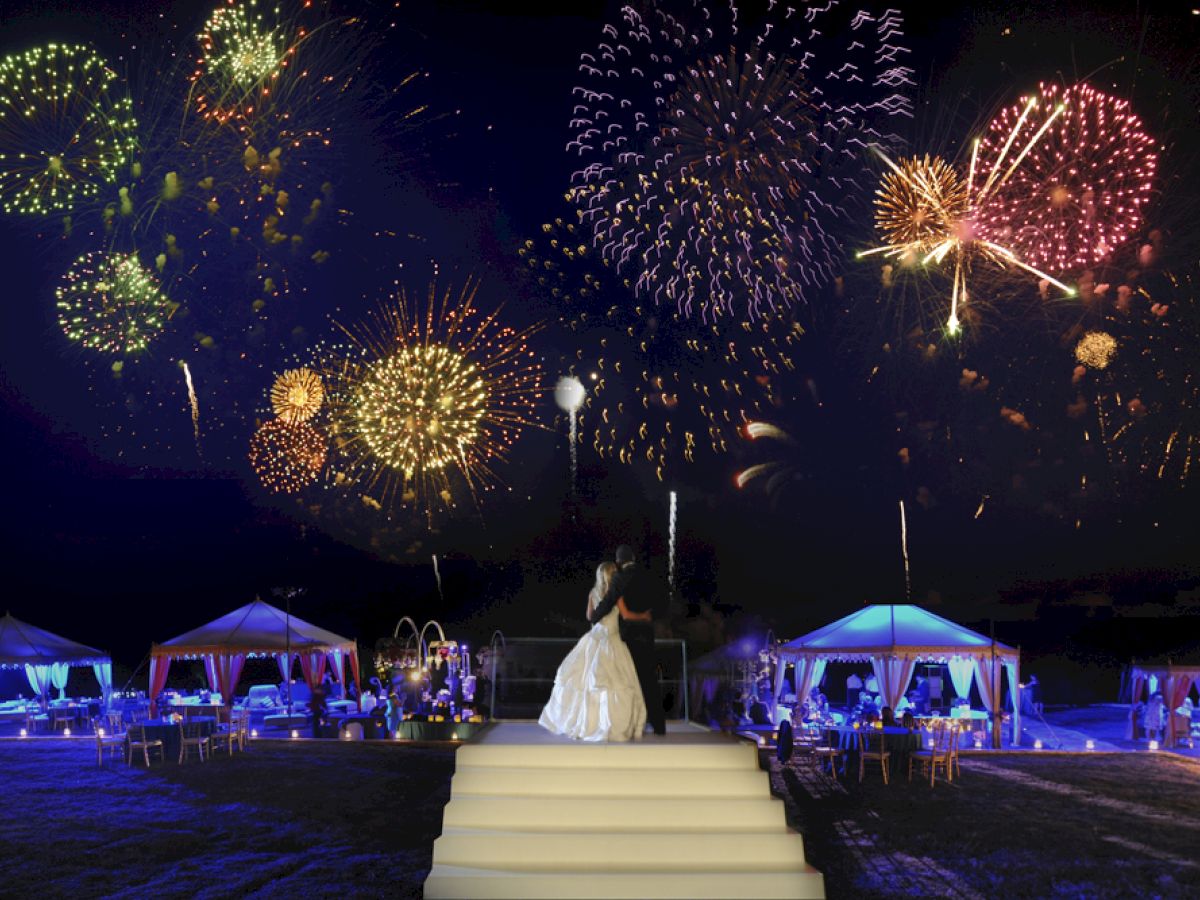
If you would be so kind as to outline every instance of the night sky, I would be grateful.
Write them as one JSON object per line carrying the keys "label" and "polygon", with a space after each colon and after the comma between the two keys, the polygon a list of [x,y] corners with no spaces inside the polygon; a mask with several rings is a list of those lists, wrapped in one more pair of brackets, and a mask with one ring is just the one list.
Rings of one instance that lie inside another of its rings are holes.
{"label": "night sky", "polygon": [[[55,320],[54,289],[69,262],[103,241],[102,229],[81,214],[68,235],[58,219],[1,218],[5,302],[0,307],[0,410],[7,489],[2,518],[6,606],[19,617],[112,652],[118,664],[134,668],[150,646],[286,584],[306,587],[295,613],[370,645],[404,615],[440,619],[470,636],[571,633],[595,564],[624,539],[636,544],[665,573],[668,489],[678,490],[679,592],[671,620],[701,647],[766,625],[788,638],[870,602],[905,602],[898,502],[906,501],[912,601],[1039,652],[1128,658],[1186,644],[1178,624],[1198,603],[1196,476],[1157,478],[1142,449],[1105,453],[1083,417],[1071,418],[1074,327],[1103,311],[983,314],[982,335],[920,364],[905,360],[905,313],[884,304],[851,258],[840,260],[844,289],[825,287],[789,316],[805,329],[775,422],[794,437],[787,476],[770,495],[755,481],[738,491],[733,478],[765,450],[744,441],[657,478],[651,466],[614,464],[580,442],[577,499],[571,500],[565,419],[552,402],[553,385],[578,343],[563,307],[534,281],[518,251],[526,240],[545,241],[542,224],[573,213],[563,197],[575,165],[566,151],[580,53],[594,50],[618,4],[577,3],[569,16],[542,16],[539,3],[438,2],[346,5],[368,23],[356,97],[330,119],[336,146],[312,163],[313,180],[332,184],[331,213],[312,234],[331,259],[289,267],[287,295],[269,303],[262,330],[237,325],[255,295],[242,260],[180,233],[190,268],[170,282],[193,318],[120,379],[64,338]],[[244,456],[274,374],[387,297],[396,280],[420,297],[435,267],[443,281],[480,276],[479,300],[517,328],[545,323],[529,344],[544,361],[546,394],[489,491],[432,522],[398,511],[388,520],[360,506],[327,503],[319,515],[261,489]],[[909,151],[965,159],[967,139],[1040,80],[1090,82],[1129,101],[1161,148],[1157,189],[1135,240],[1114,252],[1110,268],[1128,270],[1152,228],[1164,235],[1160,258],[1140,282],[1160,290],[1162,272],[1199,272],[1200,236],[1194,213],[1200,164],[1198,17],[1176,3],[1109,11],[1081,4],[980,4],[970,11],[936,13],[904,10],[914,116],[901,126]],[[190,56],[211,3],[169,2],[149,18],[142,3],[5,0],[0,54],[53,40],[89,42],[129,79],[139,122],[174,104],[172,48]],[[186,392],[174,359],[191,359],[200,403],[201,451],[196,450]],[[870,244],[871,207],[860,204],[840,238],[850,248]],[[982,373],[992,384],[981,400],[959,385],[964,369]],[[155,130],[167,156],[177,112],[166,112]],[[1032,428],[1005,422],[1000,408],[1020,410]],[[204,332],[217,334],[216,350],[195,343]],[[617,284],[604,299],[632,304]],[[438,554],[443,584],[439,596],[431,555]]]}

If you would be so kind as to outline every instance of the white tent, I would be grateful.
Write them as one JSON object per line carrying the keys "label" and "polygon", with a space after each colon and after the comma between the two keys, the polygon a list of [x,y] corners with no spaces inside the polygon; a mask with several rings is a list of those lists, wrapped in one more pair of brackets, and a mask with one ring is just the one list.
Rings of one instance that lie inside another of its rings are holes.
{"label": "white tent", "polygon": [[1007,673],[1013,706],[1013,743],[1019,742],[1019,651],[911,604],[870,605],[780,647],[775,690],[778,697],[786,664],[794,664],[796,697],[807,696],[813,684],[818,684],[828,661],[870,661],[886,704],[894,708],[906,691],[919,662],[947,663],[957,695],[966,697],[974,678],[986,708],[993,714],[993,746],[1000,747],[1001,693],[1000,668]]}
{"label": "white tent", "polygon": [[111,658],[106,653],[25,623],[7,613],[0,621],[0,668],[24,668],[31,687],[44,704],[48,699],[50,687],[58,688],[60,698],[64,695],[69,666],[87,666],[92,668],[106,701],[111,691],[112,675]]}
{"label": "white tent", "polygon": [[221,693],[226,706],[232,705],[234,692],[246,657],[275,657],[285,681],[290,679],[293,661],[299,658],[305,679],[311,689],[323,679],[327,663],[331,661],[333,674],[340,682],[344,677],[342,662],[348,662],[357,693],[359,681],[359,666],[356,642],[313,625],[260,600],[256,600],[209,623],[163,643],[153,645],[151,650],[150,689],[152,707],[165,685],[171,659],[204,659],[212,691]]}

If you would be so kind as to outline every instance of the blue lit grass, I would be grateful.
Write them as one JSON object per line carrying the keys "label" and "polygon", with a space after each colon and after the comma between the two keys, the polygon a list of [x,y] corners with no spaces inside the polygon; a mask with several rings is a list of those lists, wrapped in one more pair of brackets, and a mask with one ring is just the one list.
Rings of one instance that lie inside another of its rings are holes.
{"label": "blue lit grass", "polygon": [[93,742],[76,741],[0,742],[0,847],[0,896],[242,897],[419,897],[449,792],[453,750],[373,744],[257,742],[248,753],[179,765],[174,760],[128,769],[122,760],[97,768]]}
{"label": "blue lit grass", "polygon": [[903,896],[981,897],[1180,898],[1200,896],[1200,804],[1196,799],[1200,765],[1179,755],[1142,753],[1038,756],[1031,754],[963,757],[962,777],[949,786],[940,777],[935,788],[915,779],[882,786],[877,769],[859,786],[856,770],[842,792],[801,769],[772,762],[774,785],[786,798],[793,825],[803,832],[810,862],[825,873],[828,897],[881,898]]}

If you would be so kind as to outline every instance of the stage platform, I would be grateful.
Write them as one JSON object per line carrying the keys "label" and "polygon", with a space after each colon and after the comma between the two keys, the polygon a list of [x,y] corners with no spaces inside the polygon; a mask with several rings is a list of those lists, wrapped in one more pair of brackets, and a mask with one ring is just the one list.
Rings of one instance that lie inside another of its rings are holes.
{"label": "stage platform", "polygon": [[551,898],[651,897],[670,898],[823,898],[823,876],[805,862],[802,837],[787,828],[783,803],[770,795],[768,774],[759,768],[757,748],[751,743],[685,723],[670,723],[667,735],[629,743],[587,744],[551,735],[531,721],[507,721],[494,724],[459,749],[442,831],[434,846],[433,867],[425,884],[425,898]]}

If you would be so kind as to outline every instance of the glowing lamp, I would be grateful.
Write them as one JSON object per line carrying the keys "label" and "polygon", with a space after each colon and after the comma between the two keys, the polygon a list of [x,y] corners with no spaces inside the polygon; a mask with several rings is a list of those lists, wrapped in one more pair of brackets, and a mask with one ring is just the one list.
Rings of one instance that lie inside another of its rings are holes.
{"label": "glowing lamp", "polygon": [[1091,751],[1095,749],[1095,743],[1093,739],[1089,739],[1085,741],[1085,750]]}
{"label": "glowing lamp", "polygon": [[98,730],[98,734],[102,739],[105,735],[105,729],[103,728],[99,728]]}
{"label": "glowing lamp", "polygon": [[349,730],[342,730],[342,738],[345,740],[349,740],[351,736]]}
{"label": "glowing lamp", "polygon": [[979,750],[983,749],[983,744],[982,739],[976,737],[973,742],[974,746],[974,749]]}
{"label": "glowing lamp", "polygon": [[562,411],[571,412],[577,411],[583,403],[586,393],[583,384],[576,378],[572,376],[563,376],[556,384],[554,397],[556,403]]}
{"label": "glowing lamp", "polygon": [[1156,740],[1151,740],[1149,743],[1149,751],[1157,751],[1159,748],[1159,742]]}
{"label": "glowing lamp", "polygon": [[935,746],[935,742],[932,738],[928,740],[928,747],[933,750]]}
{"label": "glowing lamp", "polygon": [[258,734],[257,729],[252,729],[250,732],[250,736],[253,740],[254,739],[258,737]]}
{"label": "glowing lamp", "polygon": [[64,730],[64,736],[71,736],[71,730],[69,727],[65,727]]}
{"label": "glowing lamp", "polygon": [[451,737],[452,741],[456,741],[459,739],[457,734],[458,733],[454,732]]}
{"label": "glowing lamp", "polygon": [[298,739],[299,737],[299,731],[297,730],[293,730],[292,729],[291,734],[292,739]]}
{"label": "glowing lamp", "polygon": [[396,740],[400,740],[401,738],[401,733],[398,729],[394,734],[394,739]]}
{"label": "glowing lamp", "polygon": [[766,739],[762,736],[757,737],[757,742],[760,747],[766,745]]}
{"label": "glowing lamp", "polygon": [[1040,738],[1035,740],[1033,745],[1035,750],[1039,750],[1043,749],[1043,743]]}
{"label": "glowing lamp", "polygon": [[27,737],[27,729],[23,728],[19,730],[19,735],[22,739],[23,738]]}

